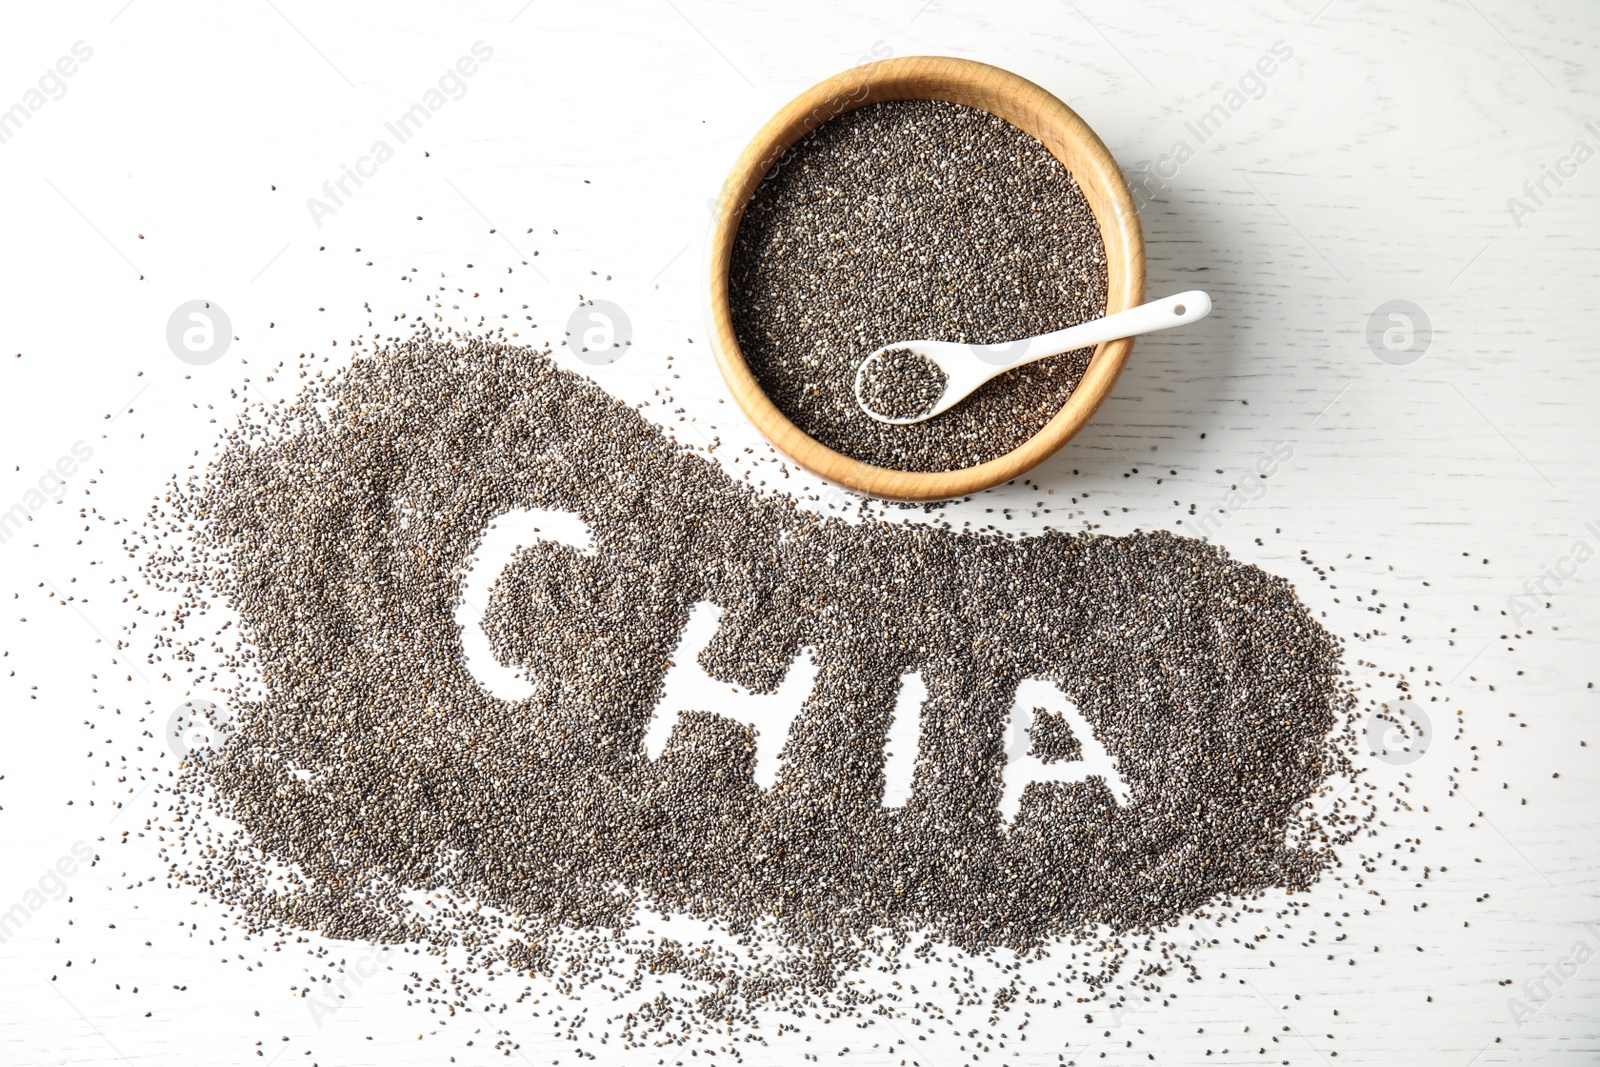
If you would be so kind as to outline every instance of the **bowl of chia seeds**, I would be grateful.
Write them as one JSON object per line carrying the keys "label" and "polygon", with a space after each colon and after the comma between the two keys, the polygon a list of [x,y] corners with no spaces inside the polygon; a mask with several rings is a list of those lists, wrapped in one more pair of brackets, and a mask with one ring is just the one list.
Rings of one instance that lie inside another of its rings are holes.
{"label": "bowl of chia seeds", "polygon": [[904,57],[869,63],[827,79],[792,100],[763,127],[739,157],[719,197],[709,244],[708,328],[721,373],[743,411],[774,445],[806,469],[856,491],[897,500],[939,500],[969,494],[1016,477],[1051,455],[1084,426],[1112,388],[1133,346],[1128,337],[1048,359],[999,376],[942,415],[915,425],[885,425],[858,409],[854,389],[856,369],[870,352],[898,341],[933,339],[972,345],[974,359],[1005,363],[1006,343],[1115,313],[1142,302],[1145,277],[1143,238],[1131,190],[1105,144],[1074,111],[1039,85],[988,64],[946,57]]}

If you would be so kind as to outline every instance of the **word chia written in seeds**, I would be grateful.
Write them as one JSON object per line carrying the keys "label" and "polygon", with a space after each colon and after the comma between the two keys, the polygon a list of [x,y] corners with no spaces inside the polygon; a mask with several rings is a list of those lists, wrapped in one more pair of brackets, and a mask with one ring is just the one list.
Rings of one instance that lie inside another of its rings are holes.
{"label": "word chia written in seeds", "polygon": [[[627,924],[636,890],[659,908],[712,920],[826,964],[806,982],[832,981],[887,931],[923,930],[970,951],[1040,945],[1104,925],[1120,931],[1169,922],[1219,896],[1307,886],[1331,860],[1338,833],[1301,807],[1340,762],[1327,737],[1349,707],[1337,642],[1312,620],[1287,583],[1203,543],[1160,534],[1002,538],[881,522],[846,524],[756,494],[595,386],[524,347],[422,334],[382,349],[227,437],[210,468],[176,491],[164,520],[191,548],[152,557],[150,575],[165,587],[207,591],[237,612],[259,688],[227,695],[237,713],[227,745],[195,754],[181,781],[172,871],[269,922],[369,940],[461,940],[479,919],[418,915],[407,894],[440,885],[516,918],[518,965],[539,970],[559,929]],[[241,829],[220,865],[184,863],[176,842],[204,833],[212,806]],[[463,610],[493,525],[516,514],[529,525],[484,573],[486,596]],[[469,630],[525,689],[503,700],[468,664]],[[675,677],[719,682],[674,707]],[[1027,723],[1027,751],[1004,751],[1014,723]],[[745,700],[771,695],[777,706],[752,715]]]}

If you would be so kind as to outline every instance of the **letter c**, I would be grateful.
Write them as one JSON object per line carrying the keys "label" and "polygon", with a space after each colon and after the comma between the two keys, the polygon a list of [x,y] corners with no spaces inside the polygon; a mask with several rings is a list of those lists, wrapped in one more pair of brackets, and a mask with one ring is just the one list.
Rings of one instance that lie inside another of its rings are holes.
{"label": "letter c", "polygon": [[482,688],[500,700],[517,703],[534,695],[535,686],[515,670],[498,663],[482,625],[491,587],[520,550],[542,541],[563,544],[590,555],[595,553],[593,533],[578,515],[569,511],[534,508],[509,511],[491,521],[461,578],[459,588],[460,599],[453,618],[461,630],[461,642],[468,669]]}

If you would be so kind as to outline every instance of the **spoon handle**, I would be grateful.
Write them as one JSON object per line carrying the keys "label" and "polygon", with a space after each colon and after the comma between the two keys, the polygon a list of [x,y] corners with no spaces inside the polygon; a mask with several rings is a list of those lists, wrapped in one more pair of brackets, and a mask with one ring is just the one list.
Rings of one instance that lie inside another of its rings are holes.
{"label": "spoon handle", "polygon": [[1006,367],[1011,368],[1051,356],[1115,339],[1135,336],[1179,326],[1204,318],[1211,311],[1211,299],[1204,291],[1192,290],[1146,303],[1118,313],[1072,327],[1033,337],[1021,346],[1018,354]]}

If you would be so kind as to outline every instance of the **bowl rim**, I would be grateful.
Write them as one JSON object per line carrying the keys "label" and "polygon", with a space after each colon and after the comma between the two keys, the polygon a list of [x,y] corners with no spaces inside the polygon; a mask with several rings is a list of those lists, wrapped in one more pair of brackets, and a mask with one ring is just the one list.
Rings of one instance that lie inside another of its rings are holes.
{"label": "bowl rim", "polygon": [[904,471],[870,464],[829,448],[798,427],[766,395],[743,356],[735,335],[728,285],[734,241],[750,197],[797,141],[827,120],[872,103],[903,99],[942,100],[982,108],[1038,139],[1072,173],[1095,215],[1107,257],[1107,315],[1141,304],[1145,287],[1145,249],[1136,203],[1126,179],[1105,144],[1073,109],[1037,84],[1007,70],[974,60],[935,55],[885,58],[832,75],[793,98],[760,129],[738,157],[716,200],[707,245],[707,327],[720,374],[743,413],[776,448],[815,475],[873,497],[911,501],[945,500],[972,494],[1018,477],[1052,455],[1084,427],[1109,394],[1133,349],[1132,337],[1100,343],[1079,382],[1061,408],[1041,429],[1012,451],[978,465],[941,472]]}

